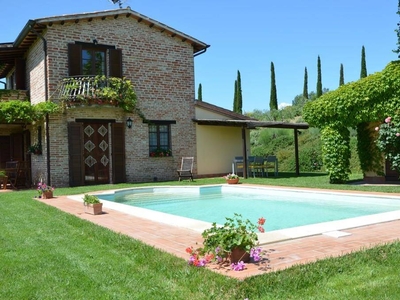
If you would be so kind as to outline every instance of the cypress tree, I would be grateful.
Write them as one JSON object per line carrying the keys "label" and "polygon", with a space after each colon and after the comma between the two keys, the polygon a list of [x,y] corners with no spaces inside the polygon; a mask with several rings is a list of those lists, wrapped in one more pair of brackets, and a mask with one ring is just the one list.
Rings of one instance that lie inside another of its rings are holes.
{"label": "cypress tree", "polygon": [[366,64],[365,51],[365,47],[363,46],[362,45],[361,62],[361,67],[360,78],[368,77],[367,76],[367,69]]}
{"label": "cypress tree", "polygon": [[234,87],[234,94],[233,107],[233,111],[236,112],[238,108],[237,103],[237,80],[235,80]]}
{"label": "cypress tree", "polygon": [[308,76],[307,67],[305,67],[304,80],[303,94],[303,98],[308,99]]}
{"label": "cypress tree", "polygon": [[[398,23],[397,24],[398,28],[394,31],[396,32],[398,41],[397,42],[397,49],[393,50],[394,53],[398,54],[398,58],[400,58],[400,22]],[[397,14],[400,15],[400,0],[398,2],[398,9]]]}
{"label": "cypress tree", "polygon": [[202,86],[200,82],[198,89],[198,101],[202,101]]}
{"label": "cypress tree", "polygon": [[321,63],[320,56],[318,56],[317,65],[317,70],[318,74],[317,81],[316,94],[317,98],[321,96],[322,94],[322,82],[321,67]]}
{"label": "cypress tree", "polygon": [[242,97],[241,80],[241,76],[239,70],[237,72],[237,108],[236,112],[242,114]]}
{"label": "cypress tree", "polygon": [[270,101],[269,105],[270,107],[270,111],[279,109],[278,108],[277,95],[277,94],[275,78],[275,73],[274,64],[275,63],[271,62],[271,84]]}
{"label": "cypress tree", "polygon": [[344,75],[343,64],[341,64],[340,67],[340,73],[339,86],[344,85]]}

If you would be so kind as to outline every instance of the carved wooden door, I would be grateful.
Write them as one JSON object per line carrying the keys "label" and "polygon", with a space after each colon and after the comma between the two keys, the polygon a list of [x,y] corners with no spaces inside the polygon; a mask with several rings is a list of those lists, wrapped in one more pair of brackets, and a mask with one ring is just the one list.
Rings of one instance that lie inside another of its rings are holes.
{"label": "carved wooden door", "polygon": [[83,125],[83,133],[84,139],[83,143],[84,149],[83,148],[84,156],[83,158],[84,162],[84,171],[85,185],[96,184],[103,184],[110,183],[110,158],[109,135],[109,130],[108,123],[104,122],[85,122]]}

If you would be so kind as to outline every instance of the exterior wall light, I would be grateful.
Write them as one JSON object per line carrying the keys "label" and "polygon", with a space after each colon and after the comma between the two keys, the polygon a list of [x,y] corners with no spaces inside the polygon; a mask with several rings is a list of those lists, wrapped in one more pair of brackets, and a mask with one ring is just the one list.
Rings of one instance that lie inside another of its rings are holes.
{"label": "exterior wall light", "polygon": [[130,117],[126,120],[126,124],[129,129],[132,128],[133,122],[133,121]]}

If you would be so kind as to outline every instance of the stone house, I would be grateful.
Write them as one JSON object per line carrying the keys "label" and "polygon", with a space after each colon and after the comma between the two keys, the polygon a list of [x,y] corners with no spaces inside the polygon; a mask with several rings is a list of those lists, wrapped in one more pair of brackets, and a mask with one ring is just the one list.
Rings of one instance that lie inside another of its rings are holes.
{"label": "stone house", "polygon": [[[28,184],[36,184],[40,179],[55,186],[75,186],[110,183],[156,181],[177,179],[177,169],[183,156],[195,156],[194,174],[205,176],[229,172],[232,156],[242,153],[242,144],[232,143],[231,156],[216,168],[199,167],[197,156],[200,150],[202,164],[207,162],[207,155],[198,143],[206,143],[203,135],[200,141],[196,136],[197,132],[194,69],[194,57],[205,52],[209,45],[181,32],[127,8],[96,12],[58,16],[29,20],[13,43],[0,43],[0,78],[5,78],[5,88],[0,95],[0,101],[18,100],[23,101],[28,100],[33,105],[43,102],[55,102],[63,109],[32,122],[6,122],[0,119],[0,169],[4,169],[6,162],[11,160],[25,162]],[[125,78],[132,83],[137,99],[136,110],[125,110],[116,101],[89,102],[88,96],[111,84],[112,78]],[[228,114],[211,105],[206,109],[220,116],[246,120],[244,116]],[[241,141],[242,132],[236,127],[232,127],[236,140]],[[105,75],[103,81],[94,81],[95,75]],[[29,151],[32,145],[36,145],[39,151]],[[204,110],[205,106],[199,105],[198,110]]]}

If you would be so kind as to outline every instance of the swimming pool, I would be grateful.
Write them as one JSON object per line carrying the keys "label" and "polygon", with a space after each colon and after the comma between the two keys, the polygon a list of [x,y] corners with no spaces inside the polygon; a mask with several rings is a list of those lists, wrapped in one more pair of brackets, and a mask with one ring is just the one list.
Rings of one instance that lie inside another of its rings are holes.
{"label": "swimming pool", "polygon": [[255,187],[221,185],[219,186],[185,187],[157,187],[120,190],[97,195],[103,200],[103,206],[122,211],[144,218],[201,231],[210,227],[210,223],[215,222],[222,225],[225,221],[225,217],[231,217],[234,213],[238,213],[255,222],[261,216],[267,219],[266,226],[267,234],[260,234],[260,241],[279,240],[341,230],[347,228],[356,227],[400,218],[400,197],[368,195],[362,194],[290,189],[281,188]]}

